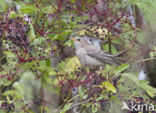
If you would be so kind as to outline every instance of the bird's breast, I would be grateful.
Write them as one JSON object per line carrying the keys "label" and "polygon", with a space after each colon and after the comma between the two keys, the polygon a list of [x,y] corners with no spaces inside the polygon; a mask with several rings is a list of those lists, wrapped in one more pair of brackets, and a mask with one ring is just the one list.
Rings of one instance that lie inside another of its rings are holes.
{"label": "bird's breast", "polygon": [[92,67],[97,66],[104,65],[103,62],[100,61],[96,59],[95,58],[88,55],[87,54],[86,50],[82,48],[83,49],[76,50],[76,54],[78,57],[82,65]]}

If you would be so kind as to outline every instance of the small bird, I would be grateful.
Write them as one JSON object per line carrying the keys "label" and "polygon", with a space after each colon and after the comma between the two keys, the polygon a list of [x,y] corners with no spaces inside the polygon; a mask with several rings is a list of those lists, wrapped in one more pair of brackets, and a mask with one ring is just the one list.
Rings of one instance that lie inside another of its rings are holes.
{"label": "small bird", "polygon": [[74,42],[74,44],[76,49],[75,53],[76,51],[76,54],[80,61],[82,65],[90,67],[94,67],[101,66],[105,65],[106,63],[108,64],[115,65],[119,65],[118,61],[117,63],[118,58],[116,57],[119,55],[113,55],[103,51],[103,50],[95,45],[90,41],[90,42],[83,37],[76,36],[71,38]]}
{"label": "small bird", "polygon": [[99,39],[94,37],[82,36],[83,39],[87,40],[88,43],[91,44],[96,47],[100,49],[101,49],[101,47],[102,41]]}

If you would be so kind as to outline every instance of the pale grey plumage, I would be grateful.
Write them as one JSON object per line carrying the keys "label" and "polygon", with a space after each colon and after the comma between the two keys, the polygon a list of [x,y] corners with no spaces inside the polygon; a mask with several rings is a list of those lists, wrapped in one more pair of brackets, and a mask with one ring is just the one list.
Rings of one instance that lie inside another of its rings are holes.
{"label": "pale grey plumage", "polygon": [[76,54],[78,57],[82,65],[88,66],[90,67],[101,66],[107,64],[105,63],[113,65],[118,65],[116,56],[114,55],[112,55],[101,50],[101,48],[97,47],[92,43],[88,43],[88,42],[85,38],[77,36],[76,36],[72,38],[74,41],[74,42],[76,49]]}

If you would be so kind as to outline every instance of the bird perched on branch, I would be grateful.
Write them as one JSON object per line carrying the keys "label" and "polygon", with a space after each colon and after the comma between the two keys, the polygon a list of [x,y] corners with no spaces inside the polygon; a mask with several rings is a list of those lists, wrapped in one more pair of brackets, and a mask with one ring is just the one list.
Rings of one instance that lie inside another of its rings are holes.
{"label": "bird perched on branch", "polygon": [[106,52],[105,52],[100,48],[96,46],[91,42],[89,44],[89,41],[84,38],[86,37],[73,36],[75,37],[71,37],[71,38],[74,42],[74,43],[76,50],[76,54],[80,61],[82,65],[90,67],[102,66],[106,64],[106,63],[112,65],[119,65],[119,60],[118,56],[126,51],[123,51],[117,54],[118,55],[113,55]]}

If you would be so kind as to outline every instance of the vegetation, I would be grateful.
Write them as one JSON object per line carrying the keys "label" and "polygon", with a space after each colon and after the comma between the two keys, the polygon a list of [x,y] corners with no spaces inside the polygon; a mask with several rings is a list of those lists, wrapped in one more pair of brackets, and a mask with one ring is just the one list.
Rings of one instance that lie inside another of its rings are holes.
{"label": "vegetation", "polygon": [[[127,103],[130,107],[132,102],[142,104],[149,104],[156,105],[154,99],[156,93],[156,89],[150,85],[149,80],[138,80],[141,64],[145,64],[149,60],[153,62],[155,58],[154,38],[150,35],[156,29],[151,25],[155,24],[153,17],[155,15],[154,8],[155,1],[149,0],[13,0],[11,1],[1,0],[0,7],[0,68],[0,113],[67,113],[65,112],[74,113],[74,109],[81,113],[98,113],[102,112],[111,113],[132,112],[128,110],[122,110],[123,101]],[[129,49],[128,51],[121,54],[119,58],[121,59],[119,67],[107,64],[103,68],[91,69],[89,67],[81,65],[78,58],[74,55],[74,43],[69,37],[76,35],[92,37],[102,41],[101,48],[105,51],[115,55],[122,51]],[[153,73],[154,68],[151,68]],[[145,53],[148,56],[144,56]]]}

